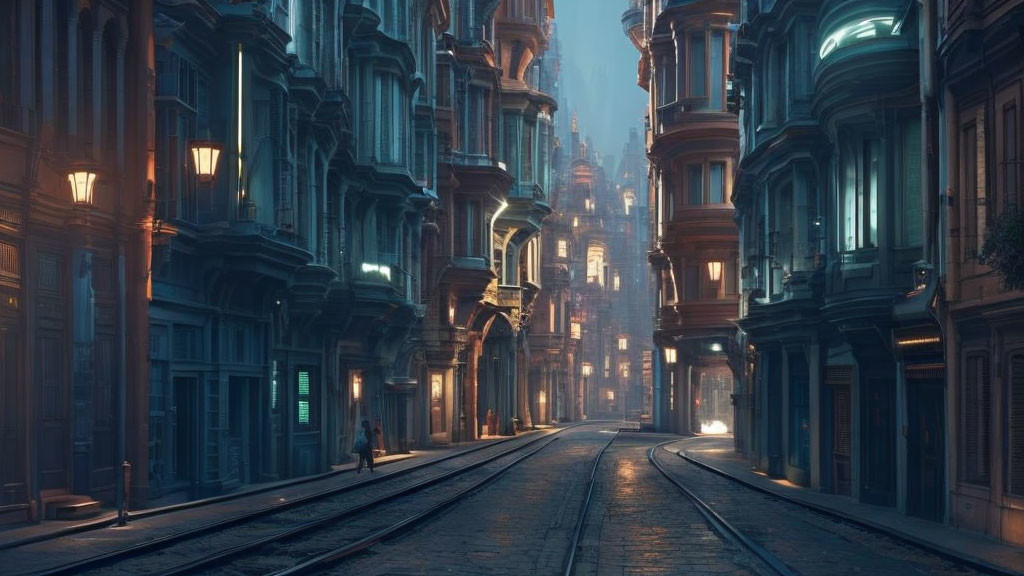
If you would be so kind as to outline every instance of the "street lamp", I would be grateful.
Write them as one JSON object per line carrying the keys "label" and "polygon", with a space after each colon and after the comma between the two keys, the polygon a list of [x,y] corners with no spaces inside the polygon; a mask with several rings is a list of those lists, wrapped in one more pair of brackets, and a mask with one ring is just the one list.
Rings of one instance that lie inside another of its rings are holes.
{"label": "street lamp", "polygon": [[89,205],[93,205],[93,194],[95,182],[97,174],[93,172],[85,170],[68,172],[68,179],[74,203],[78,204]]}
{"label": "street lamp", "polygon": [[712,282],[719,282],[721,278],[723,263],[719,261],[708,261],[707,265],[709,277]]}
{"label": "street lamp", "polygon": [[[583,377],[583,396],[585,403],[589,404],[589,394],[588,379],[591,375],[593,369],[591,364],[587,362],[583,362],[581,370]],[[584,419],[586,416],[586,410],[584,406]]]}
{"label": "street lamp", "polygon": [[193,141],[190,147],[193,160],[193,167],[196,177],[202,181],[210,181],[215,180],[218,166],[218,161],[221,150],[221,146],[211,141]]}
{"label": "street lamp", "polygon": [[672,347],[666,347],[664,350],[666,363],[670,365],[674,365],[677,360],[677,352],[676,348]]}

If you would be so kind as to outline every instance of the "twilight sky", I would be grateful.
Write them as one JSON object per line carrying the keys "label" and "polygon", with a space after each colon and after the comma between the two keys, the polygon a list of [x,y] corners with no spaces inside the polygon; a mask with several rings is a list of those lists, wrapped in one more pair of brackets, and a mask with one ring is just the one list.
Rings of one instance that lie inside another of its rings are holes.
{"label": "twilight sky", "polygon": [[[629,0],[555,0],[555,21],[562,52],[562,71],[560,85],[565,107],[559,110],[560,121],[568,122],[574,110],[578,114],[580,129],[585,139],[589,137],[602,156],[612,155],[617,159],[632,127],[642,128],[647,102],[646,93],[636,85],[636,73],[639,54],[622,30],[621,16],[629,4]],[[605,168],[614,170],[614,166]]]}

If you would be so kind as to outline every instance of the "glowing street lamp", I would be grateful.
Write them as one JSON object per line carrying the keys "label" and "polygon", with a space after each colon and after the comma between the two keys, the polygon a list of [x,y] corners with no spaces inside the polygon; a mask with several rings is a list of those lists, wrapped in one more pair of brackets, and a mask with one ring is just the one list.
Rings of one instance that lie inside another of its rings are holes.
{"label": "glowing street lamp", "polygon": [[582,375],[586,378],[590,377],[592,374],[592,365],[589,363],[583,363],[582,368]]}
{"label": "glowing street lamp", "polygon": [[709,277],[712,282],[719,282],[721,278],[723,263],[719,261],[708,261],[707,265]]}
{"label": "glowing street lamp", "polygon": [[77,204],[92,205],[94,187],[97,174],[92,171],[83,171],[69,172],[67,177],[69,182],[73,201]]}
{"label": "glowing street lamp", "polygon": [[196,176],[201,180],[206,181],[210,181],[215,179],[218,166],[218,161],[221,150],[221,145],[210,141],[193,141],[190,147],[193,161],[193,168]]}
{"label": "glowing street lamp", "polygon": [[677,358],[677,352],[676,348],[672,347],[668,347],[664,349],[665,355],[665,360],[667,364],[672,365],[676,364]]}
{"label": "glowing street lamp", "polygon": [[361,401],[362,397],[362,373],[357,371],[352,373],[351,379],[352,399],[357,402]]}

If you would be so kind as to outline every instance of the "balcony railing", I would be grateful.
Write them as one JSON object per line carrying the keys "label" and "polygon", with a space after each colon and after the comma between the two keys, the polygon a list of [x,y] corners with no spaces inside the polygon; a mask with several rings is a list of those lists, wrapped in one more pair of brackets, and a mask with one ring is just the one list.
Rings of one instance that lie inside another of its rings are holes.
{"label": "balcony railing", "polygon": [[34,134],[35,122],[35,117],[34,110],[24,108],[20,106],[0,100],[0,127],[27,134]]}
{"label": "balcony railing", "polygon": [[409,300],[412,296],[409,290],[412,285],[412,274],[400,266],[400,255],[391,253],[386,253],[375,256],[369,256],[358,262],[348,261],[345,266],[348,270],[350,278],[357,282],[389,286],[393,288]]}

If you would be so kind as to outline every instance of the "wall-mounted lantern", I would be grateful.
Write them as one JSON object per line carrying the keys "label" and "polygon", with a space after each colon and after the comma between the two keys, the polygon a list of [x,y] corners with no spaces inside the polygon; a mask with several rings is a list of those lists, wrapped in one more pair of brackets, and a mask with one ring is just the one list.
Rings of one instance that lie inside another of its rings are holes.
{"label": "wall-mounted lantern", "polygon": [[221,148],[219,144],[209,141],[193,141],[190,146],[193,162],[193,169],[195,174],[200,180],[207,181],[215,180]]}
{"label": "wall-mounted lantern", "polygon": [[362,371],[352,371],[351,376],[351,381],[352,399],[357,402],[362,400]]}
{"label": "wall-mounted lantern", "polygon": [[722,272],[723,263],[719,261],[707,261],[708,274],[711,281],[716,283],[720,281]]}
{"label": "wall-mounted lantern", "polygon": [[81,171],[69,172],[67,177],[69,182],[73,200],[76,204],[93,205],[93,194],[95,182],[97,174],[90,171],[83,170]]}
{"label": "wall-mounted lantern", "polygon": [[677,360],[677,352],[676,348],[672,347],[668,347],[664,349],[665,356],[665,360],[668,365],[674,365]]}

